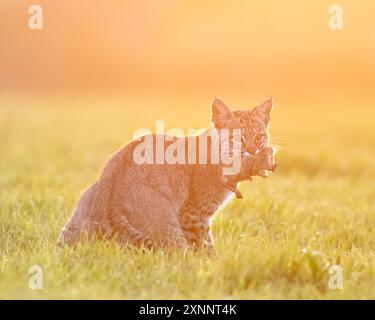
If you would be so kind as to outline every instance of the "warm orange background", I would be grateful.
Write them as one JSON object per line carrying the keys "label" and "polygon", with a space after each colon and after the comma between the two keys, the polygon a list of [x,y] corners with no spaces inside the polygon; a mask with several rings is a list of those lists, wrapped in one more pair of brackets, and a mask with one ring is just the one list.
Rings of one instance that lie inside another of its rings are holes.
{"label": "warm orange background", "polygon": [[[281,97],[329,98],[362,97],[371,95],[375,86],[375,2],[371,0],[351,1],[347,0],[333,1],[322,0],[306,1],[295,0],[231,1],[119,0],[47,1],[1,0],[0,5],[0,85],[2,92],[57,92],[116,91],[125,93],[154,91],[159,92],[200,92],[210,97],[215,94],[223,96],[230,91],[240,91],[241,95],[258,98],[273,95]],[[44,31],[32,31],[28,29],[28,6],[35,3],[44,5]],[[328,28],[328,7],[336,2],[344,7],[344,30],[333,31]]]}

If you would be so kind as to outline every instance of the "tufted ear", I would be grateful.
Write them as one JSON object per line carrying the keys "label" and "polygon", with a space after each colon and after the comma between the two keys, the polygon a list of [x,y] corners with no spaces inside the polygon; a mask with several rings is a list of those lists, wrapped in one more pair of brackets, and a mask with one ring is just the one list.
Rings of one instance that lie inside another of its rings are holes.
{"label": "tufted ear", "polygon": [[260,118],[266,124],[264,125],[268,125],[270,120],[270,114],[273,108],[273,99],[274,98],[270,97],[258,106],[251,111]]}
{"label": "tufted ear", "polygon": [[229,109],[220,99],[215,97],[215,98],[212,104],[212,120],[215,127],[215,128],[219,129],[226,128],[230,128],[235,126],[237,121],[233,114]]}

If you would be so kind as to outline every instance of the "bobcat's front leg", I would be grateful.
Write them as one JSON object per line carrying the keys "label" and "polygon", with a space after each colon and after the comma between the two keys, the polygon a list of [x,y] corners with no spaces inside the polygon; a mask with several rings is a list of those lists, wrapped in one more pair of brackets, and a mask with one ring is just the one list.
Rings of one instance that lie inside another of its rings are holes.
{"label": "bobcat's front leg", "polygon": [[190,246],[196,246],[200,247],[204,246],[210,249],[214,250],[214,245],[210,231],[209,224],[209,219],[206,217],[201,217],[201,216],[185,212],[181,212],[180,217],[180,226],[184,233],[185,238]]}

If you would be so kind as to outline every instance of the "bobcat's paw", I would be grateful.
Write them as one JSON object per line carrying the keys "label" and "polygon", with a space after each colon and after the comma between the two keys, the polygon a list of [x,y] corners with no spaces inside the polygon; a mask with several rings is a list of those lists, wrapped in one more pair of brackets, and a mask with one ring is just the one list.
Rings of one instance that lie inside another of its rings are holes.
{"label": "bobcat's paw", "polygon": [[214,244],[210,241],[205,240],[204,243],[204,248],[205,248],[208,255],[211,256],[216,256],[216,250]]}

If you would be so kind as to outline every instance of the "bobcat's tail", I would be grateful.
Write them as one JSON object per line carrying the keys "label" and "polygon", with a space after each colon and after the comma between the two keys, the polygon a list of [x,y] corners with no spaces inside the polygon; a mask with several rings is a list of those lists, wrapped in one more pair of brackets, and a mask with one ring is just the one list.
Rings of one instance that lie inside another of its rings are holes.
{"label": "bobcat's tail", "polygon": [[73,223],[71,218],[65,225],[59,236],[57,243],[58,246],[71,245],[73,245],[79,241],[81,232],[80,232],[79,228],[75,227]]}

